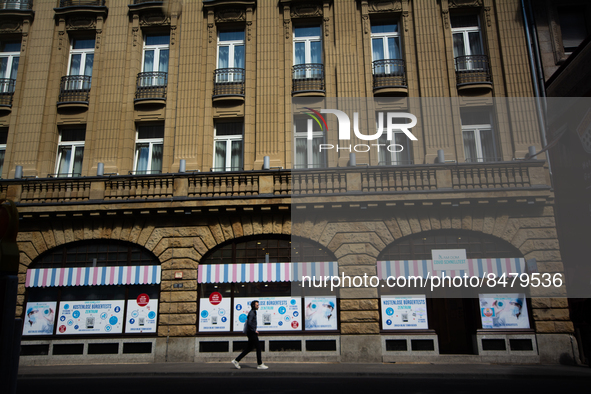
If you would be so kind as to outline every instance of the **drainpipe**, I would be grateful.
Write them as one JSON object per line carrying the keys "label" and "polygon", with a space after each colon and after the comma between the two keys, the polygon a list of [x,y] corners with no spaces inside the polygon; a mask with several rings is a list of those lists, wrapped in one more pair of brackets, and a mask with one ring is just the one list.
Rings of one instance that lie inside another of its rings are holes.
{"label": "drainpipe", "polygon": [[[526,9],[525,2],[527,0],[521,0],[521,4],[522,8],[527,45],[528,54],[533,81],[534,94],[536,99],[536,105],[538,122],[540,127],[540,135],[543,148],[547,147],[546,128],[545,118],[546,114],[545,107],[545,90],[543,73],[541,69],[541,61],[539,55],[539,49],[537,43],[537,34],[535,31],[535,25],[533,26],[533,33],[534,37],[533,41],[530,32],[530,26],[529,17],[533,14],[530,1],[528,4],[528,9]],[[549,152],[547,154],[546,153],[551,183],[551,187],[553,187],[553,183],[551,166]],[[535,55],[532,49],[532,45],[535,46]],[[542,100],[544,103],[544,108],[542,108]]]}

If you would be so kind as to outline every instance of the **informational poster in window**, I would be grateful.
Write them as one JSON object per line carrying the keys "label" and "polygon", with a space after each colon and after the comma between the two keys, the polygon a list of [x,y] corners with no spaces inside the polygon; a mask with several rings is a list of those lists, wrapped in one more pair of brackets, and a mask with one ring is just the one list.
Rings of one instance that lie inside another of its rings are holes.
{"label": "informational poster in window", "polygon": [[257,312],[257,329],[259,332],[264,331],[299,331],[302,329],[301,302],[301,298],[283,297],[262,297],[258,298],[234,298],[234,318],[233,331],[242,331],[251,307],[250,303],[255,299],[259,301],[259,309]]}
{"label": "informational poster in window", "polygon": [[336,297],[332,297],[305,297],[304,303],[305,313],[305,330],[337,330],[337,306]]}
{"label": "informational poster in window", "polygon": [[230,317],[231,299],[228,297],[224,297],[218,292],[214,292],[207,298],[200,298],[199,325],[199,332],[229,332],[231,325]]}
{"label": "informational poster in window", "polygon": [[22,335],[51,335],[53,334],[55,319],[55,314],[57,302],[31,302],[26,304],[26,313],[24,318]]}
{"label": "informational poster in window", "polygon": [[123,330],[124,306],[125,300],[114,300],[104,301],[94,300],[92,301],[66,301],[61,303],[58,320],[56,334],[60,335],[93,334],[121,334]]}
{"label": "informational poster in window", "polygon": [[479,299],[482,328],[487,329],[498,329],[519,328],[526,329],[530,328],[525,294],[479,294]]}
{"label": "informational poster in window", "polygon": [[381,296],[382,330],[419,329],[428,329],[428,324],[426,302],[426,297],[423,295],[410,295],[406,296]]}
{"label": "informational poster in window", "polygon": [[139,296],[138,299],[131,299],[127,301],[126,324],[125,333],[153,333],[157,332],[158,299],[152,299],[142,300]]}

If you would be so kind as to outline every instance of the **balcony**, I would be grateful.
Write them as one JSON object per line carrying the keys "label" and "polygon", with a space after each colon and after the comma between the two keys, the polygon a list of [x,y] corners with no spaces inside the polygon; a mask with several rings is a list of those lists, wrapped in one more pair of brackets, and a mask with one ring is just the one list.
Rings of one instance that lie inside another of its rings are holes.
{"label": "balcony", "polygon": [[92,14],[96,16],[100,16],[107,17],[107,8],[105,5],[105,0],[59,0],[58,8],[54,8],[56,16],[64,16],[70,14]]}
{"label": "balcony", "polygon": [[11,108],[13,96],[15,88],[16,80],[12,79],[2,78],[0,81],[0,109],[7,109]]}
{"label": "balcony", "polygon": [[166,101],[167,85],[167,72],[142,72],[137,75],[135,100],[134,101],[136,105],[143,104],[160,105],[164,105]]}
{"label": "balcony", "polygon": [[323,64],[302,64],[293,66],[292,93],[293,96],[325,96],[325,83],[324,68]]}
{"label": "balcony", "polygon": [[405,70],[405,63],[403,59],[385,59],[372,62],[373,78],[373,90],[376,95],[395,93],[407,93],[408,89]]}
{"label": "balcony", "polygon": [[213,99],[214,101],[227,100],[244,100],[245,74],[245,69],[239,68],[224,68],[214,70],[214,82]]}
{"label": "balcony", "polygon": [[0,0],[0,10],[11,10],[28,11],[32,10],[33,4],[33,0]]}
{"label": "balcony", "polygon": [[90,83],[93,78],[89,75],[69,75],[62,78],[60,89],[60,93],[57,105],[58,108],[88,108],[88,98],[90,95]]}
{"label": "balcony", "polygon": [[492,89],[492,82],[488,57],[485,55],[472,55],[470,56],[462,56],[455,58],[456,80],[458,89],[473,88],[481,88]]}

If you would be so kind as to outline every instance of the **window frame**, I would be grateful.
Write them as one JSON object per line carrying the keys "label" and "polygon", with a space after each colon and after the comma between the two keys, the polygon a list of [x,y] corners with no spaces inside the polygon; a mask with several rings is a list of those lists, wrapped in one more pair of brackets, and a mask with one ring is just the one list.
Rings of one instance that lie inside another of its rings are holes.
{"label": "window frame", "polygon": [[[452,41],[452,50],[453,52],[455,47],[454,42],[454,35],[462,32],[462,41],[464,49],[464,55],[458,56],[454,55],[454,59],[464,56],[484,56],[486,51],[485,52],[484,42],[482,34],[481,21],[480,15],[476,14],[471,14],[477,17],[477,25],[468,27],[453,27],[450,19],[450,26]],[[474,32],[478,33],[479,41],[482,54],[471,53],[469,34]],[[468,62],[464,69],[457,69],[457,71],[476,70],[480,68],[474,66],[473,62]]]}
{"label": "window frame", "polygon": [[[370,28],[374,26],[388,25],[392,25],[396,26],[395,32],[379,33],[375,33],[371,32],[370,41],[371,39],[371,45],[372,61],[383,60],[402,60],[401,35],[399,29],[400,25],[398,21],[394,23],[373,23]],[[398,42],[399,52],[400,50],[400,57],[397,58],[390,56],[389,52],[388,41],[389,38],[396,38]],[[373,42],[374,39],[382,39],[382,46],[384,55],[383,59],[374,59]]]}
{"label": "window frame", "polygon": [[[219,121],[214,123],[214,133],[213,156],[213,164],[212,171],[217,172],[240,171],[244,171],[244,121],[238,122]],[[241,134],[226,135],[220,136],[217,135],[217,126],[224,123],[241,123]],[[216,167],[216,148],[217,142],[222,142],[222,141],[226,143],[225,159],[225,165],[222,167]],[[232,142],[236,141],[240,141],[242,144],[240,152],[240,164],[238,169],[232,168]]]}
{"label": "window frame", "polygon": [[[151,72],[153,73],[162,72],[166,72],[168,75],[168,70],[170,59],[170,34],[148,34],[144,36],[142,52],[141,73]],[[141,78],[141,86],[166,86],[166,80],[155,75],[150,78]],[[147,51],[154,51],[152,71],[145,71],[145,57]],[[147,44],[148,37],[168,37],[168,44]],[[168,51],[166,71],[160,71],[160,55],[163,50]]]}
{"label": "window frame", "polygon": [[[94,42],[94,46],[92,48],[74,49],[74,42],[77,40],[84,40],[87,38],[72,38],[70,41],[70,51],[68,61],[68,76],[87,76],[87,75],[83,73],[85,71],[86,67],[87,56],[92,53],[93,57],[93,66],[91,70],[90,78],[92,75],[92,70],[94,67],[94,55],[96,44],[96,38],[91,38]],[[73,55],[77,55],[79,54],[81,55],[80,64],[80,71],[82,73],[76,74],[72,74],[72,61]]]}
{"label": "window frame", "polygon": [[[0,179],[2,179],[2,175],[4,163],[6,156],[7,141],[2,141],[5,139],[1,137],[0,142],[0,152],[2,152],[2,154],[0,157]],[[8,129],[7,127],[4,127],[0,128],[0,136],[2,136],[2,134],[6,133],[6,140],[8,137]]]}
{"label": "window frame", "polygon": [[[76,160],[76,151],[81,148],[83,152],[82,153],[82,159],[80,163],[80,167],[82,167],[84,160],[84,149],[85,145],[86,129],[79,128],[81,129],[75,128],[77,129],[61,129],[59,133],[58,146],[56,162],[55,173],[57,177],[78,177],[82,176],[81,173],[74,173],[73,170],[75,166]],[[84,140],[68,141],[62,141],[64,131],[71,131],[75,130],[80,133],[84,131]],[[60,168],[62,167],[62,161],[64,148],[68,148],[66,147],[71,147],[70,161],[68,165],[68,172],[60,172]]]}
{"label": "window frame", "polygon": [[[136,128],[135,149],[134,158],[134,164],[133,166],[135,174],[153,174],[153,171],[159,171],[155,174],[162,174],[162,168],[159,170],[153,170],[152,168],[153,162],[154,146],[159,144],[162,146],[162,150],[164,150],[164,125],[156,125],[162,127],[162,137],[142,138],[141,140],[139,137],[140,128],[149,125],[138,125]],[[147,168],[144,170],[139,170],[138,166],[140,155],[138,147],[148,144],[148,157]]]}
{"label": "window frame", "polygon": [[[294,135],[294,169],[302,169],[327,168],[327,152],[320,152],[321,163],[314,163],[314,159],[313,144],[315,139],[322,138],[321,144],[326,144],[326,135],[324,131],[314,130],[314,123],[312,119],[308,118],[307,119],[302,117],[302,119],[306,119],[306,131],[297,131],[296,123],[295,120],[293,125]],[[297,139],[306,139],[306,164],[297,163]],[[312,132],[312,140],[307,139],[310,128]]]}
{"label": "window frame", "polygon": [[[20,48],[19,51],[4,51],[0,52],[0,59],[7,59],[7,64],[5,76],[0,75],[0,78],[12,80],[16,81],[17,78],[18,68],[20,61]],[[0,93],[14,93],[14,86],[10,87],[10,83],[3,83],[0,87]],[[15,58],[18,59],[16,66],[16,70],[14,70],[14,62]],[[6,41],[6,43],[17,43],[17,41]],[[21,48],[21,42],[18,43]],[[11,77],[14,72],[14,78]]]}
{"label": "window frame", "polygon": [[493,162],[499,159],[498,155],[497,142],[493,119],[493,115],[492,111],[488,110],[489,123],[469,124],[463,124],[462,120],[461,128],[462,132],[462,141],[464,149],[464,158],[467,163],[468,161],[468,157],[466,157],[466,145],[464,133],[468,132],[472,132],[474,136],[474,140],[476,151],[476,155],[475,160],[471,160],[468,162],[477,163],[491,162],[491,160],[485,160],[484,153],[485,149],[482,140],[481,132],[490,130],[492,138]]}

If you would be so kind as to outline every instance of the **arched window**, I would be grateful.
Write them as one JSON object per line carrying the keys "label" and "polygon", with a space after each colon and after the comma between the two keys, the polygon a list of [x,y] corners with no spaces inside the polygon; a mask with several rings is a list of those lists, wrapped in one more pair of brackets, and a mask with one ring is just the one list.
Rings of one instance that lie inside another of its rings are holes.
{"label": "arched window", "polygon": [[90,240],[70,243],[49,250],[34,260],[27,271],[25,283],[26,291],[23,336],[60,336],[129,334],[156,335],[157,327],[161,269],[158,259],[148,250],[132,243],[112,240]]}
{"label": "arched window", "polygon": [[232,240],[208,252],[200,262],[198,278],[200,303],[199,308],[198,331],[202,333],[216,333],[233,332],[241,334],[246,315],[250,309],[250,301],[259,300],[261,308],[258,314],[259,330],[279,332],[300,332],[308,330],[333,332],[338,329],[336,296],[323,295],[318,291],[305,291],[305,296],[301,297],[301,292],[296,296],[292,289],[298,279],[292,278],[295,264],[300,269],[301,265],[316,272],[324,271],[338,276],[338,269],[335,255],[320,244],[301,238],[277,235],[262,235]]}

